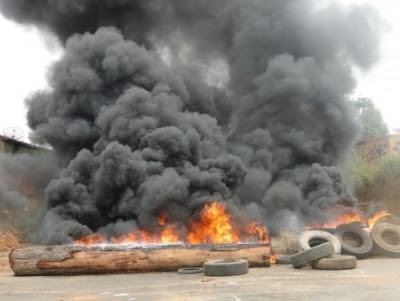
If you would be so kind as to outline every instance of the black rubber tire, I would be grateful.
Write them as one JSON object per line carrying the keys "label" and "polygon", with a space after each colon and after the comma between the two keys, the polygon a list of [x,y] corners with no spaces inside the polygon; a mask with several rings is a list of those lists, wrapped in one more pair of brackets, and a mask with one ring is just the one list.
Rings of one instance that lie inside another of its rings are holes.
{"label": "black rubber tire", "polygon": [[203,264],[203,270],[205,275],[210,276],[227,276],[244,274],[248,272],[248,261],[243,259],[225,259],[221,260],[216,260],[208,261]]}
{"label": "black rubber tire", "polygon": [[315,230],[308,230],[310,231],[306,231],[302,232],[299,238],[299,243],[303,250],[307,250],[313,247],[321,244],[327,242],[331,242],[333,245],[335,250],[335,254],[338,255],[341,253],[341,244],[339,240],[332,234],[325,231]]}
{"label": "black rubber tire", "polygon": [[281,256],[277,256],[276,260],[276,264],[292,264],[292,255],[279,255]]}
{"label": "black rubber tire", "polygon": [[294,268],[300,268],[307,265],[312,263],[314,261],[322,258],[325,257],[333,255],[335,253],[335,249],[332,243],[331,242],[328,242],[321,244],[311,248],[298,253],[292,256],[292,264]]}
{"label": "black rubber tire", "polygon": [[178,269],[178,273],[183,274],[194,274],[201,273],[203,272],[203,268],[201,267],[184,267],[186,268],[182,268]]}
{"label": "black rubber tire", "polygon": [[353,269],[357,267],[357,260],[355,256],[349,255],[333,255],[328,257],[322,258],[313,262],[311,265],[313,269],[326,270],[338,270]]}
{"label": "black rubber tire", "polygon": [[374,248],[376,253],[393,257],[400,257],[400,227],[393,224],[383,223],[379,223],[374,226],[371,231],[371,236],[374,242]]}
{"label": "black rubber tire", "polygon": [[361,259],[366,257],[372,252],[373,248],[373,242],[371,237],[369,233],[362,228],[360,224],[350,223],[352,224],[345,224],[338,226],[335,230],[334,234],[338,239],[340,241],[342,254],[354,255],[356,258]]}

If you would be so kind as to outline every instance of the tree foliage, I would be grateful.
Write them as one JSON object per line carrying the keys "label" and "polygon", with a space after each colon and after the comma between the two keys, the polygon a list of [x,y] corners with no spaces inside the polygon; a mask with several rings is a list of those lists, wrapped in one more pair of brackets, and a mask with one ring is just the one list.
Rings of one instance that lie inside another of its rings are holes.
{"label": "tree foliage", "polygon": [[400,216],[400,202],[399,198],[400,192],[400,154],[392,153],[373,161],[368,161],[358,156],[352,171],[352,177],[355,190],[354,192],[360,204],[361,203],[373,203],[377,201],[382,201],[388,209],[390,213]]}
{"label": "tree foliage", "polygon": [[362,139],[366,139],[385,136],[389,134],[388,126],[383,119],[382,115],[379,109],[375,105],[373,101],[369,98],[358,98],[353,101],[357,111],[357,115],[358,119],[361,123],[363,128]]}

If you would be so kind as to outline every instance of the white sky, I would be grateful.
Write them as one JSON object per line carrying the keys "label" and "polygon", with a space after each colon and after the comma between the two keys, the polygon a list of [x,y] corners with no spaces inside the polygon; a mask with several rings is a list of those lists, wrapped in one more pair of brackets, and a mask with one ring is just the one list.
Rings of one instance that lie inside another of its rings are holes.
{"label": "white sky", "polygon": [[26,123],[26,108],[24,99],[32,93],[47,86],[46,72],[52,62],[56,60],[61,54],[61,50],[54,45],[51,48],[49,43],[46,46],[46,40],[49,42],[50,38],[45,39],[43,35],[36,28],[18,25],[11,21],[6,20],[0,14],[0,34],[2,42],[0,46],[0,99],[1,103],[0,110],[0,134],[4,134],[5,130],[11,128],[17,128],[24,132],[24,136],[23,140],[28,141],[28,135],[29,129]]}
{"label": "white sky", "polygon": [[[23,140],[28,141],[28,134],[29,130],[26,124],[26,108],[23,100],[35,91],[47,87],[46,73],[49,66],[60,56],[62,51],[53,42],[50,48],[48,44],[50,38],[45,39],[43,35],[35,28],[17,25],[13,22],[6,20],[0,15],[0,35],[3,42],[0,46],[0,81],[1,87],[0,94],[1,98],[0,115],[0,135],[5,128],[16,127],[22,130],[26,134]],[[400,128],[400,118],[399,114],[400,102],[398,91],[400,84],[400,19],[398,15],[400,11],[400,2],[391,0],[339,0],[345,3],[353,2],[368,3],[378,8],[384,18],[391,26],[391,31],[385,34],[381,45],[382,55],[380,62],[370,71],[366,74],[360,74],[354,96],[370,97],[382,112],[384,120],[389,125],[389,129]]]}
{"label": "white sky", "polygon": [[[399,95],[400,79],[400,20],[399,16],[400,10],[400,2],[392,0],[352,0],[352,2],[363,3],[368,3],[376,7],[380,12],[383,18],[389,23],[390,31],[384,34],[382,38],[381,49],[381,59],[377,65],[370,71],[366,74],[358,76],[358,85],[354,94],[356,96],[368,97],[372,99],[377,107],[381,110],[384,120],[388,125],[390,130],[400,127],[400,99]],[[345,2],[350,0],[341,0]]]}

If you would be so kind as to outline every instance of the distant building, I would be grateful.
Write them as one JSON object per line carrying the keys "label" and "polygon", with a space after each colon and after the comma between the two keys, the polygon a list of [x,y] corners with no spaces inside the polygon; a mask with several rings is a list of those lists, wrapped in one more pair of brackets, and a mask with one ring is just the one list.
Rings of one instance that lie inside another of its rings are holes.
{"label": "distant building", "polygon": [[32,154],[43,151],[47,151],[47,149],[37,146],[21,141],[8,137],[0,135],[0,153],[13,153],[11,154],[20,153],[28,153]]}
{"label": "distant building", "polygon": [[400,153],[400,135],[390,135],[384,137],[368,139],[360,141],[356,146],[356,150],[357,154],[363,157],[368,160],[374,160],[383,156],[389,153]]}

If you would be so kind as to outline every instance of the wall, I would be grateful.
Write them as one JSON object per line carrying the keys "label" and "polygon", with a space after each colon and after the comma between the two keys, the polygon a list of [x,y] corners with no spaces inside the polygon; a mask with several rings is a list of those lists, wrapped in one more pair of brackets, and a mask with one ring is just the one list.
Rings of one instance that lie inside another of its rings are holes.
{"label": "wall", "polygon": [[364,140],[358,143],[355,148],[358,155],[359,155],[366,159],[370,160],[374,160],[385,155],[389,153],[394,153],[392,152],[400,153],[400,135],[391,135],[389,136]]}
{"label": "wall", "polygon": [[0,153],[27,153],[34,154],[42,151],[46,151],[46,149],[21,141],[15,140],[15,139],[3,136],[0,135]]}

